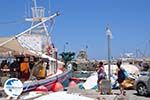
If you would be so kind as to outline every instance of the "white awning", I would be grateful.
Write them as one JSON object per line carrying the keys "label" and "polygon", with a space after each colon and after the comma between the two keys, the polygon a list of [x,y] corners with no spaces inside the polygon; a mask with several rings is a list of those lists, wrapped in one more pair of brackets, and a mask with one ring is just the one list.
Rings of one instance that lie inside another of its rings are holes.
{"label": "white awning", "polygon": [[18,52],[19,53],[32,55],[32,53],[26,48],[22,47],[16,38],[15,38],[8,42],[4,44],[3,43],[11,39],[11,36],[10,38],[8,37],[2,37],[4,38],[0,38],[0,52],[10,52],[8,51],[14,52]]}

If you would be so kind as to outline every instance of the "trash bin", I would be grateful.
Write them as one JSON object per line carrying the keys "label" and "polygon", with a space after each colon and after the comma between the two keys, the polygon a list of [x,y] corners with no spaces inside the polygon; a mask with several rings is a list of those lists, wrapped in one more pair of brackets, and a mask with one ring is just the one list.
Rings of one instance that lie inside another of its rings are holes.
{"label": "trash bin", "polygon": [[101,84],[100,88],[101,87],[102,94],[107,94],[111,91],[109,91],[110,89],[109,90],[110,85],[109,87],[110,83],[109,85],[109,80],[104,79],[102,80],[100,86]]}

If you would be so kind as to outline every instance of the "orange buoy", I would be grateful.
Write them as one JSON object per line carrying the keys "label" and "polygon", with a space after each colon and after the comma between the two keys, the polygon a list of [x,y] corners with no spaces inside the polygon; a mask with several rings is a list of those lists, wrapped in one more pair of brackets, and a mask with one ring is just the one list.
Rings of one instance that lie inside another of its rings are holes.
{"label": "orange buoy", "polygon": [[44,86],[42,85],[38,87],[35,89],[35,91],[40,92],[48,92],[48,89]]}
{"label": "orange buoy", "polygon": [[65,88],[63,86],[60,82],[56,82],[52,87],[51,90],[54,92],[61,91]]}
{"label": "orange buoy", "polygon": [[69,87],[75,87],[77,85],[75,81],[71,81],[69,84]]}

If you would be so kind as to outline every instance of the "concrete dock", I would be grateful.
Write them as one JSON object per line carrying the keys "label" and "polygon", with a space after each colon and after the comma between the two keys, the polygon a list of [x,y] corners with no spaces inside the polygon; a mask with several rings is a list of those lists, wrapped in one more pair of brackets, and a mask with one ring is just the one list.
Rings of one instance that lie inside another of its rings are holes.
{"label": "concrete dock", "polygon": [[88,90],[80,89],[77,87],[73,87],[75,88],[68,88],[67,92],[73,94],[77,94],[91,98],[93,98],[93,100],[129,100],[128,96],[118,95],[119,93],[118,89],[117,91],[115,90],[116,91],[112,91],[112,94],[108,95],[108,94],[101,95],[103,94],[99,94],[99,92],[97,92],[97,91],[93,89],[92,91],[92,89]]}
{"label": "concrete dock", "polygon": [[[126,96],[121,95],[117,95],[119,94],[119,90],[112,90],[112,94],[110,95],[105,94],[103,95],[99,94],[97,91],[93,89],[92,91],[92,89],[88,90],[83,89],[79,89],[79,87],[72,87],[74,88],[69,88],[65,91],[69,94],[71,94],[83,96],[91,98],[94,100],[150,100],[150,97],[139,96],[137,95],[135,90],[126,90]],[[1,89],[2,91],[0,93],[3,95],[0,95],[0,100],[8,100],[6,95],[2,89],[1,87]],[[17,99],[20,100],[32,100],[36,98],[40,97],[44,95],[46,95],[48,94],[44,94],[40,96],[39,96],[29,99]],[[10,100],[14,100],[16,99],[12,99]],[[25,94],[21,95],[22,96]],[[28,94],[27,92],[26,94]]]}

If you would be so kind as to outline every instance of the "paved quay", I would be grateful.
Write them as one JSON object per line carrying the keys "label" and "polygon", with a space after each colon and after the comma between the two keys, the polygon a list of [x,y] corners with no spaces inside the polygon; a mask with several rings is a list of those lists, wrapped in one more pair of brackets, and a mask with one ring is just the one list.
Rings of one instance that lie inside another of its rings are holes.
{"label": "paved quay", "polygon": [[125,90],[126,92],[126,96],[120,95],[118,95],[120,91],[118,89],[116,90],[112,90],[112,95],[101,95],[95,90],[88,90],[80,89],[77,87],[73,88],[69,88],[67,92],[70,93],[74,94],[78,94],[84,96],[92,98],[95,100],[150,100],[150,96],[147,97],[143,96],[139,96],[137,95],[135,90]]}
{"label": "paved quay", "polygon": [[[139,96],[137,95],[135,90],[126,90],[126,96],[118,95],[119,91],[120,90],[112,90],[112,93],[114,94],[110,95],[101,95],[95,90],[90,90],[92,89],[88,90],[80,89],[77,87],[73,87],[75,88],[68,88],[68,90],[66,90],[68,94],[73,94],[87,97],[92,98],[94,100],[150,100],[150,96],[148,97],[143,96]],[[5,94],[4,98],[3,96],[0,96],[0,100],[6,100],[7,96]],[[33,100],[33,98],[31,99],[25,99],[28,100]],[[19,99],[17,100],[21,100],[23,99]],[[37,98],[36,96],[34,99]],[[3,92],[2,94],[4,94]]]}
{"label": "paved quay", "polygon": [[[67,92],[73,94],[77,94],[91,98],[93,98],[95,100],[129,100],[126,96],[122,96],[116,95],[117,93],[116,94],[108,95],[101,95],[95,90],[88,90],[80,89],[77,87],[73,88],[69,88]],[[119,99],[119,98],[123,98],[124,99]]]}

